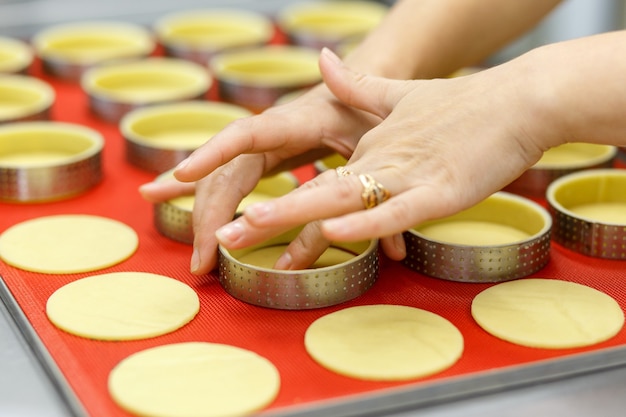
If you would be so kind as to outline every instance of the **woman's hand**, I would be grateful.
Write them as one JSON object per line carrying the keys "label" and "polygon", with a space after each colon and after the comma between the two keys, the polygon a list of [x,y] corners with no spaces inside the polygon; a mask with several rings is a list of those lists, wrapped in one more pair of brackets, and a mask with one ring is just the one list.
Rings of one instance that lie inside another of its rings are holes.
{"label": "woman's hand", "polygon": [[142,194],[148,201],[159,201],[179,195],[195,192],[195,203],[193,215],[194,239],[194,251],[191,262],[191,271],[197,274],[203,274],[215,267],[217,260],[217,241],[214,233],[218,228],[231,221],[240,202],[256,185],[262,176],[310,162],[332,152],[337,152],[346,157],[350,156],[362,134],[380,122],[379,118],[345,105],[336,99],[323,84],[286,104],[271,108],[259,115],[237,120],[208,141],[175,169],[174,174],[177,180],[163,183],[150,183],[139,188]]}
{"label": "woman's hand", "polygon": [[[292,227],[311,222],[300,237],[291,244],[277,266],[284,268],[298,268],[306,266],[332,241],[353,241],[383,237],[383,249],[393,260],[404,257],[404,245],[400,233],[424,221],[453,214],[477,203],[513,180],[537,161],[550,144],[536,139],[550,137],[552,126],[541,116],[527,92],[532,88],[521,75],[528,70],[525,61],[491,69],[467,77],[422,81],[397,81],[373,77],[353,72],[329,51],[324,51],[321,58],[321,67],[326,85],[345,104],[371,113],[385,120],[362,136],[346,168],[348,175],[339,175],[334,171],[326,172],[286,196],[270,201],[249,206],[241,217],[218,230],[217,235],[221,244],[228,248],[240,248],[257,243]],[[365,210],[361,197],[364,187],[358,174],[369,174],[390,192],[391,198],[369,210]]]}

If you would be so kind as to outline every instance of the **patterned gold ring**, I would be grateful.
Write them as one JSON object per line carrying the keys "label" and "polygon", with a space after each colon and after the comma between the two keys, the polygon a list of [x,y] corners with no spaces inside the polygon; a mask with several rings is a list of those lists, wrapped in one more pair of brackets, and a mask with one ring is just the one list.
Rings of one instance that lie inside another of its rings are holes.
{"label": "patterned gold ring", "polygon": [[338,177],[343,177],[348,176],[354,174],[353,172],[345,168],[347,167],[344,166],[340,166],[335,169]]}
{"label": "patterned gold ring", "polygon": [[365,209],[371,209],[389,199],[391,194],[383,185],[378,182],[369,174],[360,174],[358,177],[363,186],[363,190],[361,194],[361,198]]}

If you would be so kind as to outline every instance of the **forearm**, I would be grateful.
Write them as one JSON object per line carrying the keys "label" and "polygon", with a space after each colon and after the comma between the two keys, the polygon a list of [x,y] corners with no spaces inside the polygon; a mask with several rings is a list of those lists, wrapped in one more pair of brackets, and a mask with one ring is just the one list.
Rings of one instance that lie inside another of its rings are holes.
{"label": "forearm", "polygon": [[464,66],[476,64],[528,30],[536,24],[558,4],[559,0],[398,0],[384,20],[345,60],[348,65],[361,72],[398,79],[443,77]]}
{"label": "forearm", "polygon": [[540,136],[545,137],[544,148],[567,142],[581,142],[600,143],[626,146],[626,118],[624,114],[626,107],[626,84],[624,80],[626,72],[626,31],[618,31],[552,44],[538,48],[518,58],[512,63],[519,69],[512,76],[520,77],[520,94],[526,97],[528,105],[534,112],[529,119],[538,121],[538,125],[548,127]]}

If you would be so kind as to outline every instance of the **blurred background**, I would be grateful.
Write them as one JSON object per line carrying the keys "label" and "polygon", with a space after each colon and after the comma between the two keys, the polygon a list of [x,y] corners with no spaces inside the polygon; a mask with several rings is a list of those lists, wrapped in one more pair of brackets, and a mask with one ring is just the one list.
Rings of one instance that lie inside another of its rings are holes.
{"label": "blurred background", "polygon": [[[27,39],[37,30],[43,27],[58,23],[89,19],[124,19],[148,25],[162,15],[178,10],[217,7],[240,8],[258,11],[272,15],[287,5],[299,0],[114,0],[0,0],[0,35],[7,35]],[[624,0],[567,0],[534,30],[495,55],[489,63],[496,63],[506,60],[538,45],[626,27]],[[394,0],[379,0],[384,3],[392,4]]]}

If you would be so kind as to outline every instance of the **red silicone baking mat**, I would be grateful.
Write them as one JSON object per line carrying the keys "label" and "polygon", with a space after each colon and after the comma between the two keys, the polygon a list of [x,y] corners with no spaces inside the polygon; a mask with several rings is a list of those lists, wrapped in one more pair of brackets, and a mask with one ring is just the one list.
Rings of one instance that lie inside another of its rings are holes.
{"label": "red silicone baking mat", "polygon": [[[4,296],[34,346],[56,371],[55,382],[67,390],[66,394],[78,404],[76,413],[92,416],[128,416],[111,399],[107,392],[107,378],[110,371],[120,360],[135,352],[158,345],[188,341],[204,341],[230,344],[252,350],[268,358],[279,368],[282,381],[281,392],[265,413],[298,415],[325,410],[331,415],[350,415],[360,410],[390,409],[408,404],[416,405],[436,399],[508,386],[626,362],[626,328],[610,340],[586,349],[545,350],[520,347],[497,339],[482,331],[470,317],[471,298],[489,285],[456,283],[430,278],[411,271],[398,263],[382,259],[380,278],[372,289],[358,299],[336,307],[305,311],[281,311],[252,306],[234,299],[223,291],[215,275],[197,277],[187,272],[191,248],[161,236],[153,227],[152,206],[140,198],[136,187],[153,179],[154,174],[144,172],[126,162],[124,143],[116,125],[99,120],[89,112],[87,98],[76,83],[54,80],[42,74],[38,64],[34,64],[33,74],[51,83],[58,94],[51,119],[90,126],[103,134],[106,141],[103,157],[104,181],[93,189],[69,200],[39,204],[0,204],[0,232],[21,221],[45,215],[76,213],[100,215],[119,220],[133,227],[141,237],[138,251],[125,262],[97,273],[120,271],[145,271],[171,276],[188,284],[196,290],[201,300],[200,313],[193,321],[174,333],[143,341],[107,342],[89,340],[67,334],[51,325],[45,314],[46,300],[56,289],[74,280],[93,274],[47,275],[22,271],[0,263],[0,275],[4,282]],[[465,351],[459,362],[444,372],[424,379],[395,383],[361,381],[337,375],[317,365],[304,351],[303,336],[307,326],[320,316],[344,307],[379,303],[407,305],[432,311],[448,319],[460,329],[465,339]],[[574,281],[599,289],[614,297],[626,310],[626,295],[622,281],[626,278],[626,262],[595,259],[576,254],[553,245],[550,263],[534,276]],[[296,172],[301,179],[313,175],[312,167],[306,167]]]}

